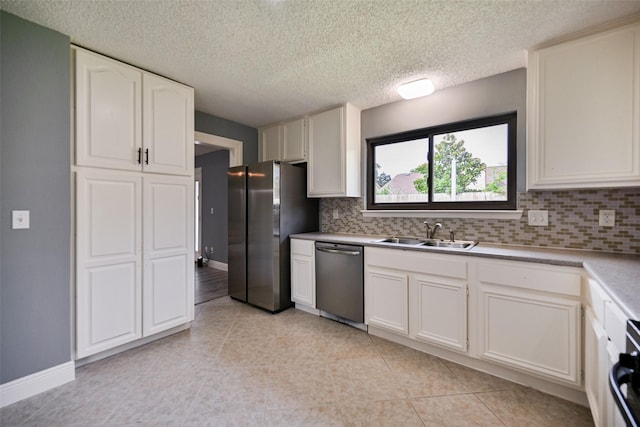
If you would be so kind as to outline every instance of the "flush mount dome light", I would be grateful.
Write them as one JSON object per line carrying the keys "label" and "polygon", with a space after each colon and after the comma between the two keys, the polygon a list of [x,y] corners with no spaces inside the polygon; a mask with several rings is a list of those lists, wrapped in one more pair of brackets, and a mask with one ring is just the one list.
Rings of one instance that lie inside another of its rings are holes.
{"label": "flush mount dome light", "polygon": [[398,88],[398,92],[402,98],[407,99],[411,99],[429,95],[433,93],[435,89],[433,83],[428,79],[421,79],[402,84]]}

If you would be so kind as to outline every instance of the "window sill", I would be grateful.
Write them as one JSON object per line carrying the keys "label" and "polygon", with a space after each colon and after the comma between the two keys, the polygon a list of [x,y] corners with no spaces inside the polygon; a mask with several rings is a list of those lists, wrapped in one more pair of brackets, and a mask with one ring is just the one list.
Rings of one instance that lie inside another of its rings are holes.
{"label": "window sill", "polygon": [[523,210],[434,210],[360,210],[364,217],[413,217],[436,218],[462,218],[491,219],[516,220],[521,218]]}

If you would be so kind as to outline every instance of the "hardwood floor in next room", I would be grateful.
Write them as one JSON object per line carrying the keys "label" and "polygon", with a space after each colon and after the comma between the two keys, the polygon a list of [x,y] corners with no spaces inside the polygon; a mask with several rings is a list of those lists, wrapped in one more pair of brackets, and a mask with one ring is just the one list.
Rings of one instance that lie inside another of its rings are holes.
{"label": "hardwood floor in next room", "polygon": [[228,295],[228,274],[226,271],[205,266],[206,267],[199,267],[195,266],[195,303],[196,305],[215,299],[223,297]]}

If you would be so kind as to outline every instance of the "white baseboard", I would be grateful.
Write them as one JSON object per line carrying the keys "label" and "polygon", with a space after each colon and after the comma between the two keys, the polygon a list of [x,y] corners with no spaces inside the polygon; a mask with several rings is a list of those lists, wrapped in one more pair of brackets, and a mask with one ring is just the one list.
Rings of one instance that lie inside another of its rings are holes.
{"label": "white baseboard", "polygon": [[218,270],[228,271],[228,264],[213,260],[210,260],[207,266],[211,268],[220,269]]}
{"label": "white baseboard", "polygon": [[60,365],[11,381],[11,382],[0,385],[0,408],[10,405],[19,401],[36,395],[74,380],[75,378],[75,364],[72,360]]}

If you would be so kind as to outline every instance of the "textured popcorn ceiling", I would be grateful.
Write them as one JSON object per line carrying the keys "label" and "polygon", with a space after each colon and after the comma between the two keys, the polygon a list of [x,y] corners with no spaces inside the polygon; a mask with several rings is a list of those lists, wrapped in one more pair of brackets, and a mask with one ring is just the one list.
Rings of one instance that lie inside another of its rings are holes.
{"label": "textured popcorn ceiling", "polygon": [[2,9],[70,36],[74,43],[193,86],[196,92],[196,108],[201,111],[256,127],[349,101],[363,109],[400,100],[396,90],[397,84],[423,77],[432,78],[437,90],[513,69],[526,66],[526,49],[557,38],[640,13],[640,1],[562,0],[474,0],[464,1],[442,0],[147,0],[128,1],[124,0],[0,0]]}

